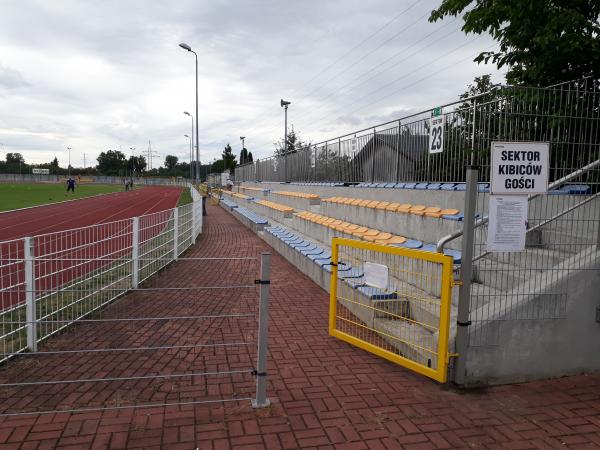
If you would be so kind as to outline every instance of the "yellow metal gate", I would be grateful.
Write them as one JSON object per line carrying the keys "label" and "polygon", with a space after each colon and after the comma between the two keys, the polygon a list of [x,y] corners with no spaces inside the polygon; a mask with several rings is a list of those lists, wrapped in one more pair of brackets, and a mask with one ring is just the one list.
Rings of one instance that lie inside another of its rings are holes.
{"label": "yellow metal gate", "polygon": [[449,355],[448,348],[453,262],[452,258],[442,254],[334,237],[332,245],[332,261],[338,261],[331,268],[329,334],[333,336],[440,382],[446,382]]}

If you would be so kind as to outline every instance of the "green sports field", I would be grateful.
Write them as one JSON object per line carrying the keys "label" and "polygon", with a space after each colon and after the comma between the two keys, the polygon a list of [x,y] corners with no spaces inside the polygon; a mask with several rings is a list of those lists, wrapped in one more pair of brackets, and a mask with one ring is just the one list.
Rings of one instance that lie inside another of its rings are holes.
{"label": "green sports field", "polygon": [[122,185],[85,185],[76,186],[75,193],[70,192],[67,196],[66,189],[66,185],[62,184],[0,184],[0,211],[4,211],[33,206],[58,202],[68,200],[121,191],[124,189]]}

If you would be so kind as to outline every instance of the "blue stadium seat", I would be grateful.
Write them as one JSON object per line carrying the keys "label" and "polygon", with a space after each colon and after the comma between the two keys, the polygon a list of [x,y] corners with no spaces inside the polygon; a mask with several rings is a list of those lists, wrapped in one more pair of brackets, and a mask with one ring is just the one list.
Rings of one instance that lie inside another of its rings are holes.
{"label": "blue stadium seat", "polygon": [[403,182],[399,182],[401,183],[396,183],[395,185],[395,189],[403,189],[405,187],[405,183]]}
{"label": "blue stadium seat", "polygon": [[431,190],[437,190],[441,189],[441,184],[439,183],[429,183],[426,189]]}
{"label": "blue stadium seat", "polygon": [[386,183],[385,186],[385,188],[394,188],[396,184],[397,183]]}
{"label": "blue stadium seat", "polygon": [[458,191],[466,191],[466,183],[457,183],[455,186],[455,190]]}
{"label": "blue stadium seat", "polygon": [[249,210],[243,207],[239,207],[235,209],[237,212],[245,217],[254,223],[260,225],[264,224],[268,224],[268,220],[265,218],[256,214]]}
{"label": "blue stadium seat", "polygon": [[396,291],[386,290],[369,286],[362,286],[357,288],[357,290],[372,300],[390,300],[399,298]]}
{"label": "blue stadium seat", "polygon": [[407,240],[407,241],[401,244],[395,244],[393,245],[414,249],[418,249],[422,247],[423,246],[423,242],[418,240],[410,239]]}
{"label": "blue stadium seat", "polygon": [[237,208],[238,206],[237,204],[227,199],[221,199],[220,202],[224,204],[226,206],[231,209]]}
{"label": "blue stadium seat", "polygon": [[405,189],[414,189],[417,184],[418,183],[411,182],[409,183],[405,183],[404,186]]}
{"label": "blue stadium seat", "polygon": [[417,189],[422,190],[427,189],[428,185],[428,183],[417,183],[414,187],[414,189]]}
{"label": "blue stadium seat", "polygon": [[458,213],[460,214],[448,215],[443,215],[442,218],[444,219],[456,221],[463,221],[464,219],[464,214],[462,213]]}
{"label": "blue stadium seat", "polygon": [[456,190],[456,185],[453,183],[443,183],[440,188],[441,190],[452,191]]}

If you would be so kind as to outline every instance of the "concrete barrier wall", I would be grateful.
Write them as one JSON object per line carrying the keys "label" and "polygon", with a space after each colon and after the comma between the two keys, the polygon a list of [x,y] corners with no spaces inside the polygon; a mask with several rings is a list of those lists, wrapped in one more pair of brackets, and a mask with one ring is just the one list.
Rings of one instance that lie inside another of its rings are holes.
{"label": "concrete barrier wall", "polygon": [[[487,333],[495,340],[487,345],[469,347],[467,358],[466,385],[485,385],[517,382],[582,373],[587,373],[600,370],[600,325],[597,321],[597,310],[600,306],[600,252],[593,247],[587,249],[552,270],[561,276],[552,275],[536,298],[506,294],[522,304],[504,311],[500,308],[493,308],[494,313],[480,311],[485,320],[473,322],[471,333]],[[567,292],[566,314],[562,318],[516,320],[511,317],[519,314],[519,308],[530,313],[533,308],[545,308],[544,295],[553,292]],[[528,292],[527,286],[520,286],[521,292]],[[530,284],[534,286],[541,280],[532,280]]]}

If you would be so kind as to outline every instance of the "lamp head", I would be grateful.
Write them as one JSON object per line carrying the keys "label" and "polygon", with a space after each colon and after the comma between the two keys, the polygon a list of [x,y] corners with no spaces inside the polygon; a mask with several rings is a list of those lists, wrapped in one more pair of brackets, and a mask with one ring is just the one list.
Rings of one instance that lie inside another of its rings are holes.
{"label": "lamp head", "polygon": [[185,111],[184,110],[184,114],[190,116],[191,118],[191,114],[189,112]]}
{"label": "lamp head", "polygon": [[189,135],[185,134],[184,133],[184,137],[189,138]]}
{"label": "lamp head", "polygon": [[245,136],[240,136],[240,140],[244,140],[245,138]]}
{"label": "lamp head", "polygon": [[282,99],[281,98],[280,103],[281,107],[287,106],[291,104],[291,102],[289,101],[285,101]]}
{"label": "lamp head", "polygon": [[184,49],[188,51],[191,51],[192,50],[190,46],[188,44],[184,43],[180,43],[179,46]]}

